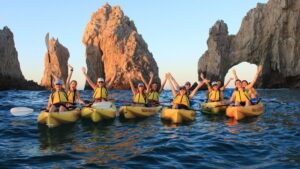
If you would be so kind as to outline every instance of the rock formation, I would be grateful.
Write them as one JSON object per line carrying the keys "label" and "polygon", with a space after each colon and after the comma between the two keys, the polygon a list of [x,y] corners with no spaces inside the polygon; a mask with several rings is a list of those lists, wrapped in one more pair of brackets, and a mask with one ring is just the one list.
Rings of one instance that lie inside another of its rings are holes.
{"label": "rock formation", "polygon": [[[45,62],[44,60],[45,67],[42,79],[40,85],[45,87],[47,88],[51,88],[51,73],[52,74],[66,82],[66,81],[68,74],[68,66],[69,53],[68,49],[61,44],[59,42],[57,38],[56,40],[53,38],[49,40],[49,48],[46,53],[45,56]],[[55,78],[52,78],[53,82]],[[50,63],[49,60],[49,56],[50,58]]]}
{"label": "rock formation", "polygon": [[129,84],[126,76],[126,72],[130,72],[137,77],[137,72],[141,71],[147,81],[149,78],[149,73],[151,70],[154,74],[154,81],[160,83],[160,80],[158,76],[158,67],[152,55],[149,51],[147,45],[140,34],[139,35],[133,21],[130,20],[122,11],[119,6],[112,7],[108,4],[106,4],[92,15],[90,22],[86,26],[84,35],[82,40],[86,47],[86,59],[88,70],[88,75],[94,83],[98,77],[104,77],[107,81],[112,78],[114,71],[114,67],[116,64],[117,72],[117,76],[115,82],[114,80],[113,88],[122,89],[129,89]]}
{"label": "rock formation", "polygon": [[29,90],[33,90],[42,89],[42,88],[32,81],[26,81],[21,71],[20,66],[18,59],[18,55],[14,42],[14,38],[13,34],[8,27],[4,27],[3,30],[0,30],[0,90],[16,89]]}
{"label": "rock formation", "polygon": [[227,72],[232,66],[245,61],[251,63],[263,65],[263,69],[262,74],[259,79],[257,85],[264,88],[274,88],[283,87],[300,88],[300,1],[296,0],[270,0],[267,4],[258,3],[256,8],[250,10],[244,18],[239,31],[236,35],[228,35],[227,25],[222,21],[217,21],[214,26],[210,29],[207,43],[208,45],[208,49],[199,60],[198,67],[198,73],[205,72],[210,79],[219,79],[223,80]]}

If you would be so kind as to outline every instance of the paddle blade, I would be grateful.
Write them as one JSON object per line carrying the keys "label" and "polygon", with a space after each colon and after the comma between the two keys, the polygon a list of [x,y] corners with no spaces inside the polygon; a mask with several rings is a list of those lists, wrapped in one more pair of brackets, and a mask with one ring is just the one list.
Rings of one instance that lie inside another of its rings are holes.
{"label": "paddle blade", "polygon": [[95,103],[91,106],[94,108],[98,108],[107,109],[112,107],[112,102],[97,102],[99,103]]}
{"label": "paddle blade", "polygon": [[11,109],[10,110],[11,114],[15,116],[25,116],[33,112],[34,110],[30,108],[24,107],[16,107]]}

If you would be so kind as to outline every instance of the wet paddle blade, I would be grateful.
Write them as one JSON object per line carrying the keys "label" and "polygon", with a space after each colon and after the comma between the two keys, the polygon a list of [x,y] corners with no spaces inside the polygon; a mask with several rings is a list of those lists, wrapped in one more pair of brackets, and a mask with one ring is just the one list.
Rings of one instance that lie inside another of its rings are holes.
{"label": "wet paddle blade", "polygon": [[34,110],[30,108],[24,107],[17,107],[10,109],[11,114],[15,116],[25,116],[30,114],[33,113]]}

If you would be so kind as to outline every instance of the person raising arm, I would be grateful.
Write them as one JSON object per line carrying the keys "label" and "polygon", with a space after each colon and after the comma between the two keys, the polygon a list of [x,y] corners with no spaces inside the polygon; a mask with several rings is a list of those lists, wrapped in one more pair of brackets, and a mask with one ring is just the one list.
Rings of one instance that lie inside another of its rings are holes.
{"label": "person raising arm", "polygon": [[108,92],[107,88],[111,88],[112,85],[114,80],[115,80],[116,74],[116,68],[115,66],[114,75],[109,82],[107,86],[106,86],[104,78],[101,77],[97,79],[97,83],[96,84],[93,82],[91,80],[88,76],[86,72],[86,68],[84,67],[82,67],[82,71],[86,79],[86,80],[91,87],[94,91],[93,98],[94,102],[98,102],[107,101],[108,99]]}
{"label": "person raising arm", "polygon": [[135,85],[133,85],[131,73],[128,72],[127,75],[130,86],[133,96],[133,102],[135,106],[147,106],[147,101],[145,85],[142,83],[138,83],[138,86],[136,90],[134,86]]}

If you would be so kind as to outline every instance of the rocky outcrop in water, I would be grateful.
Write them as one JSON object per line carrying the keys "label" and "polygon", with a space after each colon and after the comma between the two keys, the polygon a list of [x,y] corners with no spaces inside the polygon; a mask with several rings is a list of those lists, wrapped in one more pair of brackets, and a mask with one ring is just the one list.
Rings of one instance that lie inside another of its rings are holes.
{"label": "rocky outcrop in water", "polygon": [[[47,88],[51,88],[51,75],[52,73],[57,77],[61,79],[66,82],[66,81],[68,74],[68,66],[69,53],[68,49],[61,44],[60,43],[57,39],[53,38],[49,40],[49,48],[46,53],[45,55],[45,59],[44,61],[45,67],[42,79],[40,85],[45,87]],[[53,82],[55,78],[52,78]]]}
{"label": "rocky outcrop in water", "polygon": [[24,77],[21,71],[19,63],[17,49],[16,51],[14,40],[14,36],[13,34],[8,27],[4,27],[3,30],[0,30],[0,90],[16,89],[29,90],[35,90],[42,89],[42,88],[32,81],[27,81]]}
{"label": "rocky outcrop in water", "polygon": [[90,22],[86,26],[84,35],[82,40],[86,47],[86,61],[88,69],[88,75],[94,83],[98,77],[104,77],[107,81],[113,77],[115,64],[117,68],[117,76],[115,82],[114,80],[113,88],[122,89],[129,89],[129,84],[126,76],[126,72],[132,72],[137,78],[137,72],[141,71],[147,81],[151,70],[154,74],[154,81],[160,83],[160,80],[158,76],[158,67],[152,55],[149,51],[147,45],[140,34],[138,33],[133,21],[130,20],[122,11],[119,6],[112,7],[108,4],[106,4],[92,15]]}
{"label": "rocky outcrop in water", "polygon": [[208,50],[203,54],[198,63],[198,73],[205,72],[210,79],[219,79],[223,80],[228,70],[233,66],[241,62],[246,62],[263,65],[263,69],[262,74],[258,81],[257,86],[265,88],[276,88],[283,87],[300,88],[300,1],[296,0],[271,0],[266,4],[259,3],[256,8],[250,10],[244,18],[239,31],[236,35],[228,35],[228,29],[226,24],[222,21],[217,21],[213,27],[209,30],[209,38],[207,42],[208,46]]}

